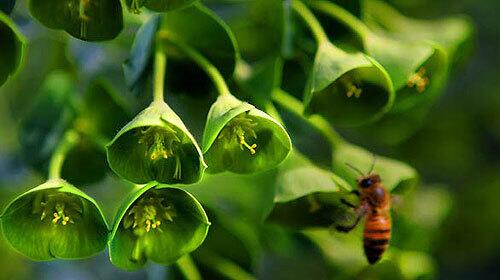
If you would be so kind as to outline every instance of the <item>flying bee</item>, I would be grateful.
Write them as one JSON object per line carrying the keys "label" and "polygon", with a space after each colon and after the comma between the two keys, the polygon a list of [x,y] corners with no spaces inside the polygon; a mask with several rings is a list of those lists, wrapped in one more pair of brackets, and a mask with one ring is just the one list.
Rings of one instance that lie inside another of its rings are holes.
{"label": "flying bee", "polygon": [[375,158],[368,174],[364,174],[357,168],[346,163],[346,165],[353,169],[361,175],[357,180],[358,189],[352,192],[360,197],[360,202],[358,207],[343,199],[341,201],[345,204],[355,209],[356,218],[354,223],[349,226],[336,225],[336,230],[343,232],[348,232],[354,228],[365,215],[366,217],[363,235],[363,242],[365,255],[369,263],[373,264],[377,262],[388,247],[391,236],[391,220],[390,211],[391,197],[382,184],[380,176],[372,173],[375,162]]}

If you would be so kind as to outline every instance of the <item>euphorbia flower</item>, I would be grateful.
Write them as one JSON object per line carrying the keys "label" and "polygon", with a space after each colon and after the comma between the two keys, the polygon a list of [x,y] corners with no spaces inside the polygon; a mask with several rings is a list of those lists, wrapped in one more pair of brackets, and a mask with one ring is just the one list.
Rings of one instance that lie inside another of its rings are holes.
{"label": "euphorbia flower", "polygon": [[206,167],[200,150],[195,140],[181,120],[165,102],[154,102],[123,128],[115,137],[107,147],[107,154],[110,167],[120,176],[134,183],[142,184],[154,181],[171,184],[176,183],[189,184],[200,180]]}
{"label": "euphorbia flower", "polygon": [[126,269],[137,269],[143,266],[148,259],[154,262],[167,265],[173,263],[182,256],[196,249],[205,239],[210,224],[202,207],[196,199],[186,191],[153,182],[131,194],[122,206],[116,218],[109,244],[111,262],[117,266]]}
{"label": "euphorbia flower", "polygon": [[8,242],[18,251],[31,259],[42,261],[54,259],[74,259],[90,257],[103,250],[107,242],[108,230],[103,214],[93,199],[62,179],[51,179],[45,183],[24,193],[12,201],[6,208],[1,217],[1,222],[4,235]]}
{"label": "euphorbia flower", "polygon": [[209,167],[208,171],[212,173],[222,172],[226,170],[237,173],[252,173],[270,169],[283,161],[291,150],[291,141],[286,131],[280,123],[270,116],[248,103],[240,101],[230,94],[219,95],[217,100],[212,106],[207,117],[207,121],[203,138],[203,151]]}

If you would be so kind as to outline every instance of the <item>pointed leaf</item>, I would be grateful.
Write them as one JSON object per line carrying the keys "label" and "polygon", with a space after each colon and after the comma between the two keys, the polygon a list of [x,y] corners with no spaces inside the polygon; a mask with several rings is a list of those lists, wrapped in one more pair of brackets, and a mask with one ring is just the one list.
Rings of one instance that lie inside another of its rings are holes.
{"label": "pointed leaf", "polygon": [[145,76],[145,72],[150,64],[150,62],[154,44],[155,35],[157,31],[160,18],[159,16],[152,16],[147,22],[142,25],[136,33],[129,57],[123,65],[125,80],[129,89],[132,90],[139,86]]}

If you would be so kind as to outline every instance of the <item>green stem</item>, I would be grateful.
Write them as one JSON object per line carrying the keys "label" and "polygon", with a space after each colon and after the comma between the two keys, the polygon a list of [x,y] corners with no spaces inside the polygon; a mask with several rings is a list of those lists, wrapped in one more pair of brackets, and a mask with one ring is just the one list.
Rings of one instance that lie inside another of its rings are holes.
{"label": "green stem", "polygon": [[368,36],[371,32],[369,28],[360,20],[347,11],[341,7],[329,1],[323,0],[313,0],[307,2],[310,7],[318,11],[326,14],[338,20],[344,24],[348,27],[354,32],[358,34],[362,38]]}
{"label": "green stem", "polygon": [[337,133],[325,119],[318,115],[314,115],[307,117],[303,115],[303,106],[301,102],[289,94],[284,91],[280,89],[276,89],[273,93],[272,97],[273,101],[280,105],[281,107],[299,117],[311,125],[327,139],[334,147],[339,145],[343,143],[344,141],[341,136]]}
{"label": "green stem", "polygon": [[201,280],[202,278],[200,273],[196,265],[190,256],[191,255],[185,255],[176,262],[176,264],[182,274],[186,280]]}
{"label": "green stem", "polygon": [[199,256],[198,260],[206,266],[222,275],[227,279],[232,280],[256,280],[256,278],[236,264],[222,257],[215,253],[205,249],[198,252]]}
{"label": "green stem", "polygon": [[205,57],[197,50],[186,44],[180,41],[173,38],[166,33],[162,33],[162,37],[165,41],[174,46],[178,50],[183,53],[195,62],[198,66],[204,70],[204,71],[210,78],[214,84],[219,95],[231,94],[230,93],[229,89],[222,75],[218,69]]}
{"label": "green stem", "polygon": [[49,179],[57,179],[61,178],[61,172],[63,164],[67,154],[71,148],[75,146],[78,141],[79,135],[73,130],[68,130],[64,135],[61,141],[56,148],[51,158],[49,168]]}
{"label": "green stem", "polygon": [[154,102],[164,102],[164,86],[165,82],[166,62],[166,54],[163,46],[157,42],[155,51],[154,70],[154,87],[153,96]]}
{"label": "green stem", "polygon": [[292,0],[292,8],[301,18],[306,24],[311,31],[318,45],[328,41],[328,37],[326,33],[317,19],[311,11],[299,0]]}

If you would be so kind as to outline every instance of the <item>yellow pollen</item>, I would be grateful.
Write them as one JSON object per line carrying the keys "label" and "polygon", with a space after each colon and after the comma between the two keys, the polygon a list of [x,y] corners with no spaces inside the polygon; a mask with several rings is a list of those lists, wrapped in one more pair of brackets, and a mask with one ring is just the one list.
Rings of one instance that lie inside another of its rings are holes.
{"label": "yellow pollen", "polygon": [[346,94],[348,98],[352,97],[353,95],[355,98],[359,98],[360,97],[362,93],[362,89],[359,88],[355,85],[351,83],[349,83],[348,88],[348,90]]}
{"label": "yellow pollen", "polygon": [[257,144],[255,144],[249,145],[245,140],[244,136],[242,135],[238,135],[240,146],[243,150],[243,146],[247,148],[253,156],[256,152]]}
{"label": "yellow pollen", "polygon": [[52,223],[57,224],[58,220],[62,217],[57,213],[53,213],[54,219],[53,218]]}
{"label": "yellow pollen", "polygon": [[410,77],[407,82],[407,86],[411,88],[416,86],[417,91],[420,93],[424,91],[429,84],[430,82],[429,78],[425,76],[426,72],[426,68],[422,67],[417,72],[410,76]]}

